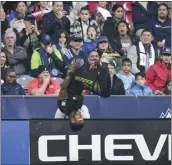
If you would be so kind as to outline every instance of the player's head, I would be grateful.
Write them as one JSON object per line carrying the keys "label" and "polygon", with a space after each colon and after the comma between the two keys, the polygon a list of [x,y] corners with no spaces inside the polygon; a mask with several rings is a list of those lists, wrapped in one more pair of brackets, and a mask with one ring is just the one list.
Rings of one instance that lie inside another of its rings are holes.
{"label": "player's head", "polygon": [[81,130],[83,126],[84,122],[84,120],[82,116],[80,111],[75,111],[71,113],[70,116],[70,120],[69,118],[71,130],[76,132],[77,131]]}

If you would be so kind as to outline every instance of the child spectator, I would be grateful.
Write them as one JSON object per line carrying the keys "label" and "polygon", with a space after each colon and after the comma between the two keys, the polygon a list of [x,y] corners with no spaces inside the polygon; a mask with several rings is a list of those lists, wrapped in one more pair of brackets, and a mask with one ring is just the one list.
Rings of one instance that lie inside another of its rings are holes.
{"label": "child spectator", "polygon": [[91,19],[90,18],[90,12],[87,6],[82,8],[81,7],[80,14],[80,18],[75,20],[75,22],[71,25],[70,30],[71,36],[75,35],[76,34],[84,40],[82,41],[86,41],[88,37],[87,36],[87,30],[89,26],[95,26],[98,33],[100,30],[100,29],[96,21]]}
{"label": "child spectator", "polygon": [[132,96],[153,96],[153,93],[151,88],[146,85],[146,74],[144,72],[140,72],[135,75],[136,83],[131,89],[129,92],[129,95]]}
{"label": "child spectator", "polygon": [[5,80],[3,84],[1,86],[1,95],[25,95],[24,89],[23,89],[21,85],[16,82],[16,74],[14,70],[15,69],[9,68],[7,68],[5,74]]}
{"label": "child spectator", "polygon": [[134,41],[132,37],[131,36],[131,32],[129,26],[129,24],[125,21],[124,20],[120,21],[117,25],[117,35],[114,39],[111,44],[113,49],[114,50],[119,53],[120,53],[123,58],[127,56],[127,52],[132,45],[133,45]]}
{"label": "child spectator", "polygon": [[28,88],[28,93],[29,95],[40,96],[46,95],[53,96],[58,96],[60,91],[60,84],[56,83],[58,82],[56,81],[51,78],[48,70],[45,66],[42,65],[38,67],[38,68],[34,70],[35,74],[34,77],[36,78],[34,79],[29,83]]}
{"label": "child spectator", "polygon": [[90,52],[96,48],[98,40],[97,39],[97,35],[96,28],[93,26],[89,26],[87,30],[87,34],[88,38],[87,37],[86,43],[85,41],[82,49],[84,52],[86,56],[88,56]]}
{"label": "child spectator", "polygon": [[169,47],[165,47],[161,52],[160,60],[158,61],[153,65],[149,67],[146,73],[146,76],[147,84],[153,91],[155,95],[162,95],[164,90],[166,81],[170,79],[171,77],[171,48]]}
{"label": "child spectator", "polygon": [[124,85],[121,79],[119,79],[116,75],[115,66],[113,62],[112,62],[108,64],[109,72],[111,79],[111,95],[125,95],[125,92]]}
{"label": "child spectator", "polygon": [[172,85],[171,80],[167,80],[165,84],[165,88],[164,93],[166,95],[171,95]]}
{"label": "child spectator", "polygon": [[69,37],[68,33],[64,30],[60,30],[58,33],[57,38],[57,44],[55,44],[56,47],[60,52],[62,56],[66,53],[67,53],[68,50],[67,46],[68,48],[69,42]]}
{"label": "child spectator", "polygon": [[132,63],[130,59],[126,58],[122,61],[122,71],[120,71],[117,75],[117,77],[121,79],[123,82],[125,90],[125,94],[128,95],[130,90],[133,86],[135,83],[135,78],[133,74],[131,73]]}

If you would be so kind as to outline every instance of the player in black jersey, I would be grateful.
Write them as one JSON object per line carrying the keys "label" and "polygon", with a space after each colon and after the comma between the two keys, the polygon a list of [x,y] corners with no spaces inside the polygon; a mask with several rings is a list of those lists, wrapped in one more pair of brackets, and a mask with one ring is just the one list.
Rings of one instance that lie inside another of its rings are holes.
{"label": "player in black jersey", "polygon": [[71,129],[74,131],[76,131],[80,130],[83,126],[84,121],[81,114],[79,110],[83,104],[83,100],[82,91],[84,90],[88,90],[104,98],[106,98],[110,96],[110,92],[111,82],[109,73],[108,68],[108,61],[104,58],[100,58],[97,51],[91,51],[88,57],[88,64],[85,64],[81,67],[79,61],[75,60],[77,61],[69,67],[68,73],[63,83],[62,84],[60,93],[58,99],[58,105],[61,111],[67,115],[69,117]]}

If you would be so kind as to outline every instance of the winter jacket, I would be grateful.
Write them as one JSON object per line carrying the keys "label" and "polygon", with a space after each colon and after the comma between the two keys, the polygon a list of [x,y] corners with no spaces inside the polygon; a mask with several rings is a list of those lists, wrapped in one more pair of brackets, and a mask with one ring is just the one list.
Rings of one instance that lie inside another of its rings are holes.
{"label": "winter jacket", "polygon": [[125,95],[125,92],[124,85],[121,79],[120,79],[115,75],[114,74],[111,86],[111,95]]}
{"label": "winter jacket", "polygon": [[[31,69],[33,72],[31,73],[34,74],[34,70],[38,68],[41,65],[45,65],[48,69],[50,73],[50,74],[52,77],[56,77],[60,74],[62,73],[59,71],[62,71],[64,63],[63,65],[63,59],[61,53],[55,48],[53,49],[53,53],[49,55],[47,54],[43,48],[37,48],[39,49],[35,49],[32,55],[31,60]],[[33,76],[35,75],[31,75]]]}
{"label": "winter jacket", "polygon": [[15,82],[13,84],[9,84],[3,83],[1,86],[1,95],[25,95],[24,89],[23,89],[21,85]]}
{"label": "winter jacket", "polygon": [[163,92],[164,90],[166,81],[170,79],[171,77],[171,67],[170,65],[172,64],[169,64],[168,68],[165,64],[160,61],[157,62],[153,65],[149,67],[146,73],[146,79],[147,83],[146,83],[153,91],[153,92],[157,90],[158,90]]}
{"label": "winter jacket", "polygon": [[132,96],[153,96],[153,93],[151,88],[146,85],[144,86],[140,86],[136,84],[136,85],[133,86],[129,92],[129,95]]}
{"label": "winter jacket", "polygon": [[[141,65],[140,64],[141,60],[142,60],[144,59],[140,58],[140,53],[142,53],[140,49],[139,51],[139,48],[138,43],[134,45],[128,50],[127,55],[127,56],[132,62],[132,67],[131,71],[134,75],[135,74],[139,72],[145,72],[147,68],[145,66]],[[153,46],[155,54],[155,56],[154,63],[158,57],[158,52],[157,47]]]}
{"label": "winter jacket", "polygon": [[132,4],[132,19],[134,26],[134,30],[137,31],[139,29],[147,29],[147,23],[151,18],[155,18],[156,16],[158,7],[158,3],[153,1],[148,2],[147,6],[147,10],[138,2],[136,0],[136,2]]}
{"label": "winter jacket", "polygon": [[124,87],[126,95],[128,94],[130,90],[133,86],[135,83],[135,76],[131,73],[130,72],[127,76],[123,71],[120,71],[117,75],[118,78],[121,79],[124,85]]}
{"label": "winter jacket", "polygon": [[152,31],[154,38],[154,42],[157,46],[157,42],[163,42],[161,41],[165,40],[165,46],[167,46],[171,47],[171,19],[168,18],[164,23],[163,21],[163,23],[156,19],[151,19],[148,23],[148,28]]}
{"label": "winter jacket", "polygon": [[22,75],[26,74],[26,62],[28,58],[27,52],[26,51],[23,47],[19,46],[16,46],[14,50],[14,54],[11,54],[11,53],[5,46],[4,51],[5,51],[7,55],[8,65],[14,69],[17,75]]}
{"label": "winter jacket", "polygon": [[[87,30],[85,34],[84,32],[81,19],[80,18],[76,20],[75,21],[71,26],[70,29],[70,35],[72,36],[77,35],[77,37],[79,37],[83,38],[84,41],[86,41],[87,37]],[[96,21],[94,20],[89,19],[87,23],[85,24],[89,27],[90,26],[94,26],[96,30],[99,28],[99,27]]]}
{"label": "winter jacket", "polygon": [[57,18],[53,11],[51,11],[51,12],[44,15],[43,18],[43,27],[42,32],[43,34],[47,34],[51,35],[53,45],[54,44],[58,43],[57,42],[57,37],[59,30],[64,29],[62,30],[66,30],[70,35],[70,22],[68,18],[66,17],[65,16],[60,19]]}
{"label": "winter jacket", "polygon": [[84,44],[82,48],[82,49],[86,56],[88,56],[90,52],[96,48],[97,46],[98,40],[96,39],[97,40],[93,40],[89,42],[84,42]]}

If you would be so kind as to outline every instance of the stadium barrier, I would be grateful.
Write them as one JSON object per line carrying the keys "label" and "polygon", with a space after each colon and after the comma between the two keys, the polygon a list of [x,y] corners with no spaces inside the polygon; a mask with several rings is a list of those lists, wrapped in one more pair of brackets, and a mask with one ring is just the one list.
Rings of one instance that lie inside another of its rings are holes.
{"label": "stadium barrier", "polygon": [[[105,99],[101,98],[97,96],[85,96],[84,103],[88,108],[92,119],[122,119],[153,118],[171,118],[171,96],[145,97],[141,97],[113,96],[109,98]],[[35,119],[33,118],[40,119],[50,119],[54,118],[57,107],[57,97],[35,97],[21,96],[17,97],[7,96],[3,96],[1,99],[2,110],[1,115],[2,113],[2,119]]]}

